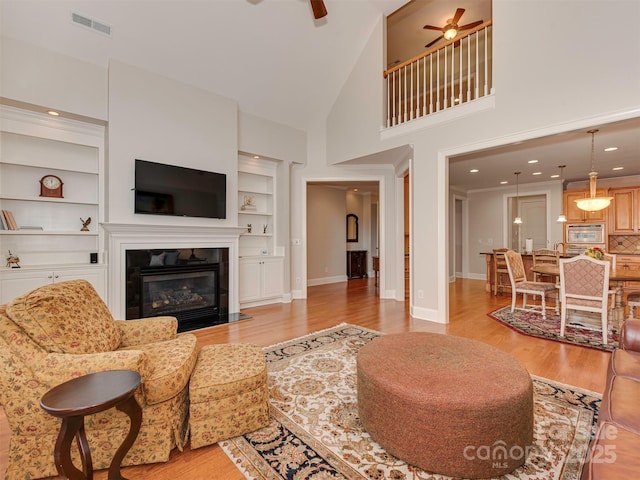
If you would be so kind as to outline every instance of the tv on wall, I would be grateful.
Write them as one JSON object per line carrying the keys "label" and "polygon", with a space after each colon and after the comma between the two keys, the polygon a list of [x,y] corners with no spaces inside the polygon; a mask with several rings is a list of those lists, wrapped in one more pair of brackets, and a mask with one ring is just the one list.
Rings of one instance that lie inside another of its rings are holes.
{"label": "tv on wall", "polygon": [[135,200],[134,213],[147,214],[226,219],[226,174],[218,173],[135,159]]}

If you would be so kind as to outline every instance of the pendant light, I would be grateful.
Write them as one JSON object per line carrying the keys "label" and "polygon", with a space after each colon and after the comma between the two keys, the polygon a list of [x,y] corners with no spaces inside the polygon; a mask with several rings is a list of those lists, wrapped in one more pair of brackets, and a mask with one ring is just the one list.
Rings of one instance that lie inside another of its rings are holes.
{"label": "pendant light", "polygon": [[518,179],[521,172],[515,172],[516,178],[516,216],[513,223],[518,225],[522,224],[522,220],[520,216],[519,215],[519,184]]}
{"label": "pendant light", "polygon": [[[562,190],[564,190],[563,169],[567,166],[565,165],[561,165],[559,166],[560,172],[560,178]],[[557,222],[561,223],[565,223],[567,221],[566,217],[563,212],[562,210],[560,214],[557,219]]]}
{"label": "pendant light", "polygon": [[595,129],[587,131],[587,133],[591,134],[592,138],[591,147],[591,171],[589,174],[589,183],[590,195],[586,198],[575,200],[578,208],[585,211],[592,212],[602,210],[608,207],[613,197],[596,197],[596,187],[597,173],[595,170],[595,158],[594,139],[595,133],[599,131]]}

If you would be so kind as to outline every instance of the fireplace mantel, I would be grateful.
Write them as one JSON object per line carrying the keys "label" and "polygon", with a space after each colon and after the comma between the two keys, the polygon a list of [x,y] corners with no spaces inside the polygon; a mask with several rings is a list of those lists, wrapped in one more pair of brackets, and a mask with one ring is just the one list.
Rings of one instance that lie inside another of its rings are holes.
{"label": "fireplace mantel", "polygon": [[108,265],[108,278],[107,303],[114,317],[121,319],[126,319],[126,293],[125,289],[126,261],[126,251],[142,249],[209,248],[229,248],[229,313],[239,313],[239,297],[238,293],[239,283],[239,263],[238,258],[239,236],[247,229],[233,226],[183,226],[171,225],[103,223],[106,242],[106,261]]}

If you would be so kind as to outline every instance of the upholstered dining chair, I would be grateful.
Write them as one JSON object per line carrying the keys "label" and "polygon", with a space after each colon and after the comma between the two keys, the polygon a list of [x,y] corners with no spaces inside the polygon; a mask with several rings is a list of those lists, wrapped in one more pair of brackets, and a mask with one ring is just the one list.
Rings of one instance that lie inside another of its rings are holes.
{"label": "upholstered dining chair", "polygon": [[[555,283],[543,282],[527,281],[526,274],[522,257],[519,253],[509,249],[505,254],[505,258],[512,290],[512,297],[511,312],[514,312],[516,308],[517,294],[523,294],[523,300],[520,310],[535,311],[540,309],[544,320],[546,318],[546,299],[558,291]],[[532,305],[527,307],[527,295],[541,296],[541,306]],[[556,302],[556,312],[558,312],[558,302]]]}
{"label": "upholstered dining chair", "polygon": [[510,288],[511,284],[502,280],[506,275],[508,279],[508,272],[505,258],[505,254],[508,249],[506,248],[500,248],[498,249],[493,249],[493,294],[497,295],[499,289],[501,292],[504,287]]}
{"label": "upholstered dining chair", "polygon": [[602,338],[603,344],[607,344],[608,330],[608,319],[609,279],[611,264],[608,260],[598,260],[585,255],[580,255],[572,258],[560,260],[560,287],[561,317],[560,336],[565,337],[568,310],[599,313],[601,318]]}
{"label": "upholstered dining chair", "polygon": [[[541,265],[550,265],[559,266],[559,251],[556,250],[544,249],[533,250],[532,255],[533,267]],[[542,281],[543,274],[538,273],[534,271],[534,281]]]}

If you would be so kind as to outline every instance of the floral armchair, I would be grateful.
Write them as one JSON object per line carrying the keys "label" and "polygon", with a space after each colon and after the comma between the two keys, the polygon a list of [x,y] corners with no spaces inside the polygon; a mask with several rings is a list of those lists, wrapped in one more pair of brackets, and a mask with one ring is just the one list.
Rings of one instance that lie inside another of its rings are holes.
{"label": "floral armchair", "polygon": [[[137,371],[142,376],[142,383],[135,395],[143,410],[142,426],[136,441],[124,460],[123,466],[167,461],[173,447],[183,448],[188,432],[188,382],[197,358],[196,337],[190,334],[177,335],[177,320],[172,316],[123,321],[114,320],[106,306],[90,284],[81,279],[44,286],[17,298],[0,308],[0,400],[7,417],[11,432],[6,480],[31,479],[56,475],[53,452],[61,420],[45,413],[39,406],[40,397],[52,387],[72,378],[97,371],[128,369]],[[128,417],[114,408],[85,418],[85,427],[95,469],[108,468],[111,459],[129,429]],[[79,455],[74,451],[76,464],[80,464]]]}

